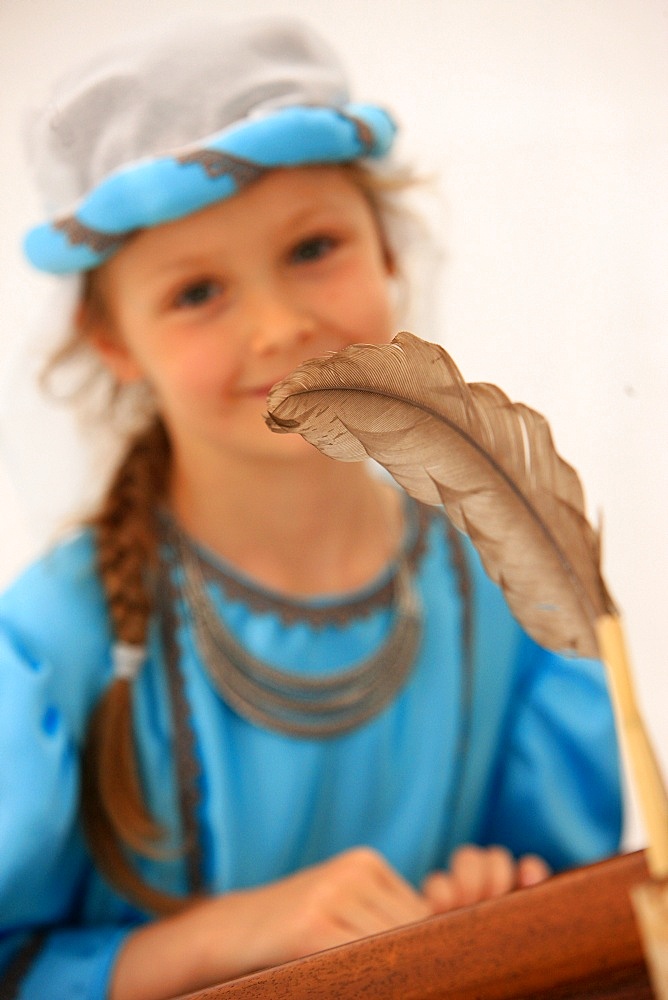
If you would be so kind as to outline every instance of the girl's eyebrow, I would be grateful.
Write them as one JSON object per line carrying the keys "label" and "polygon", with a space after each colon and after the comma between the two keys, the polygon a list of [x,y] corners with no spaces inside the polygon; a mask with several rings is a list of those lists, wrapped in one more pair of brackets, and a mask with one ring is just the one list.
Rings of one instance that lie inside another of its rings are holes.
{"label": "girl's eyebrow", "polygon": [[342,213],[342,206],[346,201],[331,194],[322,199],[318,198],[307,204],[295,208],[294,212],[287,215],[282,221],[282,225],[287,228],[291,226],[298,226],[302,224],[317,223],[320,216],[328,221],[338,219]]}
{"label": "girl's eyebrow", "polygon": [[147,275],[147,282],[158,282],[164,278],[184,272],[186,273],[207,272],[211,271],[212,267],[211,262],[199,256],[187,256],[168,261],[162,264],[157,264],[156,269]]}
{"label": "girl's eyebrow", "polygon": [[340,218],[341,212],[340,206],[333,204],[323,204],[321,203],[297,213],[288,221],[295,225],[317,223],[321,218],[325,221],[332,221]]}

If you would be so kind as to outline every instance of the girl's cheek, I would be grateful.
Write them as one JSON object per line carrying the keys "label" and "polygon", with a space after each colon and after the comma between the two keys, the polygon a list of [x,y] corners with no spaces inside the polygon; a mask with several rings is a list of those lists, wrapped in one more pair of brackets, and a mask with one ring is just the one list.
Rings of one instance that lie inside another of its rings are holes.
{"label": "girl's cheek", "polygon": [[389,302],[381,301],[373,311],[368,315],[366,326],[371,335],[370,338],[373,342],[382,344],[387,343],[391,340],[395,333],[395,312],[391,307]]}
{"label": "girl's cheek", "polygon": [[205,394],[213,393],[218,396],[232,395],[237,385],[239,377],[239,369],[234,359],[224,356],[218,352],[211,352],[204,356],[198,356],[192,359],[189,365],[181,370],[181,378],[186,383],[185,388],[191,391],[200,391]]}

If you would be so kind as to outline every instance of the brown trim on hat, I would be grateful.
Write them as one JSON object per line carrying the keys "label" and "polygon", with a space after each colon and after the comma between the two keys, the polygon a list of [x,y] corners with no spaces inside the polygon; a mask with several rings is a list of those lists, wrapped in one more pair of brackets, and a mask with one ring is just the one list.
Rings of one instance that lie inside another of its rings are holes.
{"label": "brown trim on hat", "polygon": [[115,251],[120,248],[125,239],[125,234],[114,233],[110,234],[87,226],[82,223],[74,216],[70,216],[63,219],[57,220],[53,223],[53,228],[64,233],[71,245],[76,246],[85,244],[95,252],[101,255]]}
{"label": "brown trim on hat", "polygon": [[366,153],[370,153],[374,145],[374,136],[372,130],[369,125],[360,118],[354,115],[339,109],[339,114],[353,125],[357,133],[357,136]]}
{"label": "brown trim on hat", "polygon": [[182,165],[199,164],[211,179],[215,179],[225,175],[231,176],[239,189],[260,178],[269,168],[247,159],[207,148],[176,157],[176,161]]}

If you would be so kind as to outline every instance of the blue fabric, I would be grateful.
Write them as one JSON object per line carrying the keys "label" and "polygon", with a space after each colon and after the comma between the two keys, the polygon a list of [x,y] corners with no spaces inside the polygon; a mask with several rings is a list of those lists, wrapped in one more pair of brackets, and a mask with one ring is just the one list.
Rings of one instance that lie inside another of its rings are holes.
{"label": "blue fabric", "polygon": [[[220,699],[199,659],[187,617],[180,613],[180,660],[202,774],[201,820],[208,886],[215,892],[265,883],[355,844],[371,844],[416,885],[431,870],[446,866],[452,849],[463,842],[504,843],[514,852],[536,851],[559,869],[604,857],[618,850],[621,820],[620,787],[614,725],[600,664],[563,658],[540,649],[516,626],[497,587],[484,575],[474,551],[465,543],[473,580],[474,674],[464,677],[458,585],[443,521],[436,516],[415,578],[425,613],[423,644],[411,679],[379,717],[347,735],[320,741],[293,738],[258,728],[235,715]],[[0,600],[0,932],[10,944],[0,954],[2,964],[30,929],[53,929],[21,985],[20,1000],[102,998],[119,943],[141,917],[106,884],[90,862],[77,822],[78,752],[89,713],[110,675],[109,628],[88,533],[65,542],[26,572]],[[341,626],[314,627],[306,616],[289,625],[273,612],[259,612],[213,593],[230,628],[254,653],[285,669],[327,672],[350,665],[373,650],[390,625],[391,613],[382,607]],[[177,836],[178,820],[170,719],[159,634],[155,628],[146,665],[135,686],[139,751],[152,808]],[[186,891],[185,865],[178,860],[143,864],[144,876],[171,891]]]}
{"label": "blue fabric", "polygon": [[71,930],[56,931],[50,934],[39,954],[39,960],[32,963],[21,983],[16,994],[16,1000],[27,1000],[68,997],[72,1000],[105,1000],[108,994],[109,980],[118,949],[129,931],[112,925],[99,928],[79,928]]}
{"label": "blue fabric", "polygon": [[[27,235],[23,247],[33,266],[50,273],[61,274],[85,270],[98,266],[119,248],[125,234],[180,218],[235,194],[240,188],[232,173],[211,174],[198,162],[181,162],[177,153],[131,163],[109,175],[88,193],[78,205],[74,221],[103,236],[119,236],[118,243],[102,250],[94,239],[73,238],[59,226],[59,220],[50,220],[32,229]],[[379,107],[361,104],[348,104],[341,108],[294,106],[243,121],[181,152],[188,155],[204,151],[231,155],[264,169],[314,164],[341,163],[365,157],[379,158],[389,151],[395,134],[395,125],[389,114]],[[358,121],[366,128],[365,139],[361,134]]]}

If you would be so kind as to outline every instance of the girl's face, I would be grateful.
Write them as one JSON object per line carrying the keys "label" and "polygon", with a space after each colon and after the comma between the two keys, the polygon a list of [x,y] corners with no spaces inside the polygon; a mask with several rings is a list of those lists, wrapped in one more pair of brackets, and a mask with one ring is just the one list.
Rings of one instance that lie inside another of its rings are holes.
{"label": "girl's face", "polygon": [[297,435],[271,435],[262,420],[269,388],[304,360],[355,343],[386,343],[394,333],[390,267],[370,204],[352,178],[338,167],[316,167],[274,171],[238,195],[186,218],[139,233],[99,271],[96,279],[107,319],[98,321],[94,334],[98,348],[117,377],[126,382],[145,378],[151,385],[177,454],[199,455],[204,462],[221,453],[250,457],[308,448]]}

